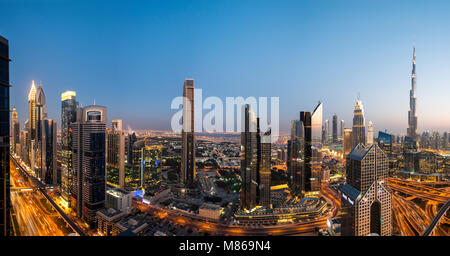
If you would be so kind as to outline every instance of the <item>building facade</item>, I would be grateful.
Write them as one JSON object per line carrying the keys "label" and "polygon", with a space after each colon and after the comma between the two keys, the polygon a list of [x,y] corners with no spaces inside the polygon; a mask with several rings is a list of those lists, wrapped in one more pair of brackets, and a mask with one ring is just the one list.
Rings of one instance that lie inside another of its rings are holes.
{"label": "building facade", "polygon": [[77,216],[87,222],[91,227],[95,225],[95,213],[104,206],[106,183],[106,175],[105,171],[106,167],[105,161],[106,141],[106,107],[95,105],[77,109],[77,121],[71,124],[72,134],[72,166],[73,168],[72,177],[71,206],[75,209]]}
{"label": "building facade", "polygon": [[417,140],[417,121],[416,104],[417,100],[416,91],[416,62],[415,47],[413,50],[413,63],[411,79],[410,101],[410,109],[408,112],[408,121],[407,136],[411,138],[412,140],[416,142]]}
{"label": "building facade", "polygon": [[359,143],[347,157],[346,167],[347,177],[346,183],[340,186],[342,213],[342,236],[365,236],[373,234],[377,234],[383,236],[392,236],[392,192],[388,186],[388,176],[389,166],[388,159],[384,152],[379,148],[377,144],[372,144],[369,148]]}
{"label": "building facade", "polygon": [[358,99],[354,108],[353,124],[352,129],[352,147],[353,149],[356,145],[361,144],[365,145],[366,143],[365,122],[364,115],[364,111],[363,107],[362,102]]}
{"label": "building facade", "polygon": [[194,79],[187,79],[184,81],[183,94],[183,112],[182,145],[181,175],[181,183],[188,187],[192,187],[195,185],[196,177],[195,152],[195,137],[194,114]]}
{"label": "building facade", "polygon": [[78,106],[78,102],[76,100],[76,91],[67,91],[61,94],[61,190],[62,198],[67,202],[69,202],[71,197],[72,173],[72,130],[70,127],[71,123],[76,122],[76,115]]}
{"label": "building facade", "polygon": [[9,58],[9,41],[0,35],[0,236],[9,236],[11,231],[10,209],[11,207],[9,186],[10,187],[10,161],[9,157],[10,143],[10,130],[9,95],[10,82],[9,79],[9,62],[11,61]]}

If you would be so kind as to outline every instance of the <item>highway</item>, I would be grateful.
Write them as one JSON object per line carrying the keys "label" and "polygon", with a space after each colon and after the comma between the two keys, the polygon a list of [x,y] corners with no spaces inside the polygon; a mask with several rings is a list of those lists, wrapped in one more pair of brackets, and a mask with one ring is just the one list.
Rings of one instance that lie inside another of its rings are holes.
{"label": "highway", "polygon": [[39,192],[37,188],[26,175],[22,174],[18,169],[14,161],[10,161],[11,186],[14,187],[30,188],[32,190],[23,191],[17,190],[11,192],[11,201],[14,213],[13,220],[13,225],[14,235],[27,236],[64,236],[72,233],[72,230],[66,226],[66,224],[59,214],[53,209],[43,195]]}
{"label": "highway", "polygon": [[[448,229],[444,229],[443,225],[437,225],[438,222],[434,223],[433,220],[437,214],[436,211],[436,207],[440,204],[446,203],[450,199],[450,195],[447,188],[434,188],[435,183],[419,182],[411,180],[406,180],[395,178],[389,178],[389,186],[394,191],[393,198],[393,210],[395,222],[401,234],[405,236],[415,236],[420,235],[430,228],[430,225],[435,227],[433,235],[442,236],[448,236]],[[424,210],[414,201],[420,199],[425,203]],[[445,216],[442,216],[442,223],[446,223],[447,219]]]}
{"label": "highway", "polygon": [[450,199],[439,211],[429,226],[422,235],[423,236],[429,236],[433,231],[446,212],[449,210],[450,206]]}
{"label": "highway", "polygon": [[[47,193],[45,190],[45,185],[37,179],[28,173],[22,165],[12,156],[10,156],[11,162],[11,166],[14,166],[14,170],[18,172],[18,168],[20,168],[21,176],[26,177],[28,181],[33,181],[28,184],[31,187],[33,187],[40,192],[40,193],[46,200],[51,206],[50,208],[56,212],[63,221],[71,227],[73,231],[75,231],[78,235],[85,236],[86,234],[76,223],[69,218],[53,200]],[[12,187],[16,187],[14,184]],[[18,212],[21,213],[20,209]]]}

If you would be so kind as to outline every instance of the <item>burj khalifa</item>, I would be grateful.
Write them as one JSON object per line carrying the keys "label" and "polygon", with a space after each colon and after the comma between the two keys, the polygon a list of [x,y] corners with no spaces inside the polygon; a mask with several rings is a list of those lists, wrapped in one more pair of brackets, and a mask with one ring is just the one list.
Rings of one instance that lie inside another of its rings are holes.
{"label": "burj khalifa", "polygon": [[411,138],[413,141],[417,141],[417,123],[416,102],[417,101],[416,94],[416,62],[415,53],[415,49],[414,47],[413,54],[413,66],[411,80],[410,101],[410,109],[408,112],[408,121],[407,136]]}

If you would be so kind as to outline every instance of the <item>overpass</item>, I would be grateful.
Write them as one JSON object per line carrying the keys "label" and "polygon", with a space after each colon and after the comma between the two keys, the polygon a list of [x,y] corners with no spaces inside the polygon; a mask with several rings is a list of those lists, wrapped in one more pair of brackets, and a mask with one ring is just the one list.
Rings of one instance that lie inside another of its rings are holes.
{"label": "overpass", "polygon": [[448,200],[441,208],[433,219],[430,224],[427,228],[422,235],[423,236],[430,236],[437,225],[442,218],[449,209],[450,207],[450,200]]}
{"label": "overpass", "polygon": [[81,236],[86,236],[86,233],[73,221],[69,218],[45,191],[45,184],[44,184],[39,180],[33,176],[29,174],[17,160],[18,159],[14,158],[10,153],[10,158],[14,160],[16,166],[19,166],[20,170],[28,176],[36,186],[37,188],[45,198],[49,201],[52,206],[60,215],[64,220],[75,232]]}

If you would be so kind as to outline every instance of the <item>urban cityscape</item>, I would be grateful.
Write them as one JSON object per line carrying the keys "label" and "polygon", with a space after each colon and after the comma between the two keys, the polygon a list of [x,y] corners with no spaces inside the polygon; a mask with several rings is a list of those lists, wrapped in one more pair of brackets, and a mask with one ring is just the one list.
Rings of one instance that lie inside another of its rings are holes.
{"label": "urban cityscape", "polygon": [[[248,100],[237,102],[231,107],[238,115],[236,132],[194,130],[198,122],[196,106],[205,104],[197,98],[197,89],[212,90],[209,85],[198,84],[195,76],[179,80],[175,94],[183,98],[179,114],[181,130],[144,128],[127,121],[127,113],[109,112],[113,106],[103,104],[87,91],[71,87],[46,87],[46,77],[35,77],[21,85],[11,79],[16,63],[16,41],[4,34],[0,25],[0,130],[1,236],[450,236],[450,128],[428,130],[420,111],[421,92],[434,85],[420,83],[421,46],[411,42],[407,62],[410,73],[403,76],[410,82],[399,86],[410,104],[401,107],[406,121],[402,123],[402,133],[379,125],[371,115],[379,106],[365,104],[366,95],[357,88],[343,93],[353,95],[352,107],[342,111],[327,106],[331,97],[325,93],[313,106],[292,110],[289,123],[280,118],[280,125],[271,118],[271,125],[266,126],[267,118],[262,116],[261,104],[257,107]],[[121,85],[110,90],[123,95],[134,88]],[[151,111],[166,113],[172,98],[167,96],[168,105]],[[378,100],[378,105],[390,105],[392,97]],[[442,124],[447,125],[448,116],[442,116]],[[20,110],[15,105],[25,105],[27,110]],[[19,100],[15,102],[10,96],[14,93]],[[257,94],[266,95],[263,87]],[[388,111],[379,115],[390,116]],[[53,99],[46,95],[59,95]],[[241,92],[229,92],[237,96]],[[281,105],[285,98],[279,97]],[[309,88],[303,88],[306,95]]]}

